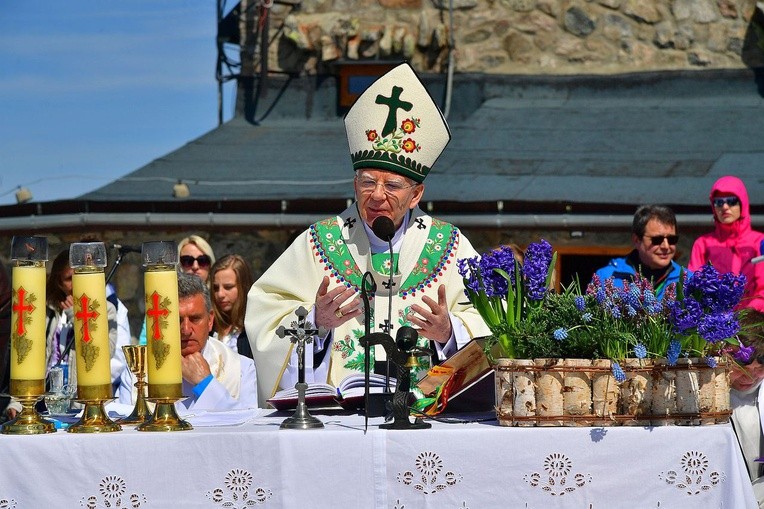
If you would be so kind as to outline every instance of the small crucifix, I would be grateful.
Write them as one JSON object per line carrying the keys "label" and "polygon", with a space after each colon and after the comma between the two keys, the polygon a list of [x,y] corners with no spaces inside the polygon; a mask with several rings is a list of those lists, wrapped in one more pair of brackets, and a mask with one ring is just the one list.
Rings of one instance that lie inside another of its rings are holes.
{"label": "small crucifix", "polygon": [[309,414],[305,400],[305,393],[308,386],[305,382],[305,345],[312,343],[315,335],[324,336],[327,331],[322,327],[315,328],[312,323],[306,321],[308,312],[302,305],[294,313],[299,318],[291,323],[291,329],[281,326],[277,328],[276,335],[282,338],[289,336],[291,342],[296,345],[298,361],[298,382],[294,385],[298,393],[298,400],[294,415],[284,421],[281,425],[281,429],[308,429],[323,428],[323,423]]}

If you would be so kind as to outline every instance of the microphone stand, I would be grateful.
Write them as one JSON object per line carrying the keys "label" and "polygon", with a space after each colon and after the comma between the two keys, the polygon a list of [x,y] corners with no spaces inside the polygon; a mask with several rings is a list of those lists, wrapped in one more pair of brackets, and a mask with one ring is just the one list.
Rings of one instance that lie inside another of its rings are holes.
{"label": "microphone stand", "polygon": [[[392,236],[388,240],[389,253],[390,259],[390,272],[388,280],[388,318],[383,330],[387,334],[389,335],[392,327],[392,312],[393,290],[393,277],[395,270],[393,253]],[[385,382],[384,393],[389,394],[390,392],[389,386],[390,372],[390,359],[386,357],[385,366]]]}
{"label": "microphone stand", "polygon": [[117,250],[117,255],[115,259],[114,263],[107,276],[105,282],[107,286],[112,278],[121,262],[123,256],[123,252],[122,248]]}
{"label": "microphone stand", "polygon": [[[364,306],[364,333],[367,338],[371,332],[371,313],[368,292],[376,292],[376,285],[370,271],[363,274],[361,289],[361,295]],[[364,407],[365,421],[364,434],[367,431],[369,414],[370,402],[370,343],[364,344],[364,373],[365,377],[364,382]]]}

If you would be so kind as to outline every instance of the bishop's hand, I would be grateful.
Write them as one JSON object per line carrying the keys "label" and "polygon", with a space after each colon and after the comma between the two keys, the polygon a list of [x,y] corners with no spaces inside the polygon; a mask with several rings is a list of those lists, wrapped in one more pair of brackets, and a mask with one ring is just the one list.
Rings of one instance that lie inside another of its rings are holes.
{"label": "bishop's hand", "polygon": [[422,296],[422,301],[428,308],[415,304],[411,305],[411,311],[408,315],[409,321],[418,328],[419,335],[442,344],[447,343],[452,334],[452,326],[446,298],[446,291],[445,287],[442,283],[438,288],[438,302],[427,296]]}
{"label": "bishop's hand", "polygon": [[328,290],[330,279],[326,275],[322,281],[316,294],[315,303],[315,319],[317,327],[322,327],[326,329],[333,329],[358,316],[362,313],[363,309],[360,296],[356,295],[356,291],[354,289],[341,286]]}

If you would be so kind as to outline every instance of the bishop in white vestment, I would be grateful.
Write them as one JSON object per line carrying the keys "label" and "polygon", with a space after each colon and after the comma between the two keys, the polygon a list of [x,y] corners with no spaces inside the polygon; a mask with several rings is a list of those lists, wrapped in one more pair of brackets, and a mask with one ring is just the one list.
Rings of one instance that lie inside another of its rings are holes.
{"label": "bishop in white vestment", "polygon": [[[457,270],[457,259],[476,256],[474,248],[456,227],[425,214],[418,206],[424,191],[423,181],[451,137],[444,118],[411,68],[403,63],[376,81],[361,95],[344,120],[355,174],[354,187],[356,202],[340,214],[311,225],[253,285],[248,295],[245,325],[258,369],[260,406],[279,389],[293,387],[297,377],[297,361],[291,341],[276,336],[277,327],[293,328],[296,308],[310,309],[307,321],[330,332],[324,337],[316,336],[306,357],[306,380],[336,385],[347,375],[364,371],[364,350],[358,340],[365,334],[364,309],[360,295],[364,273],[371,273],[377,288],[370,296],[371,332],[388,329],[393,338],[402,325],[418,329],[420,346],[434,346],[438,358],[442,361],[471,339],[491,333],[465,296],[463,282]],[[390,219],[385,240],[376,236],[371,227],[379,217]],[[429,359],[420,358],[415,373],[429,369]],[[383,360],[386,353],[380,347],[371,351],[374,360]]]}

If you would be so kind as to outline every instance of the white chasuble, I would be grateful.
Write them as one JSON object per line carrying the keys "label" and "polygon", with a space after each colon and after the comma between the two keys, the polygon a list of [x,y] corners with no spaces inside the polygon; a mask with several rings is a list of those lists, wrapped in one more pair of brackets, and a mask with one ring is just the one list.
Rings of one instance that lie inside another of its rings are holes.
{"label": "white chasuble", "polygon": [[[282,325],[290,329],[296,320],[295,311],[300,305],[309,310],[313,308],[316,292],[324,276],[331,277],[330,289],[341,284],[360,293],[363,274],[368,271],[373,275],[377,290],[370,298],[372,332],[379,332],[389,315],[392,328],[389,333],[394,339],[400,326],[410,325],[407,318],[411,305],[415,303],[427,308],[421,299],[425,294],[437,302],[437,289],[442,283],[446,288],[446,297],[452,319],[461,322],[453,329],[466,331],[465,337],[455,337],[459,348],[473,337],[488,335],[489,331],[464,294],[463,281],[457,270],[457,259],[472,257],[477,254],[469,242],[453,225],[430,217],[417,208],[412,210],[397,258],[397,271],[394,275],[392,288],[388,288],[389,263],[373,263],[369,240],[354,204],[341,214],[311,225],[255,283],[249,293],[245,323],[258,371],[259,405],[264,406],[267,399],[280,388],[280,381],[288,363],[292,345],[289,339],[276,337],[275,330]],[[364,313],[332,331],[323,364],[328,364],[325,380],[315,380],[335,385],[351,373],[363,372],[364,350],[359,341],[364,334]],[[429,368],[429,358],[420,358],[420,365],[413,370],[422,372]],[[375,347],[374,357],[382,361],[386,355],[381,347]],[[429,346],[426,338],[420,338],[420,345]],[[393,295],[391,309],[388,305],[390,291]]]}

